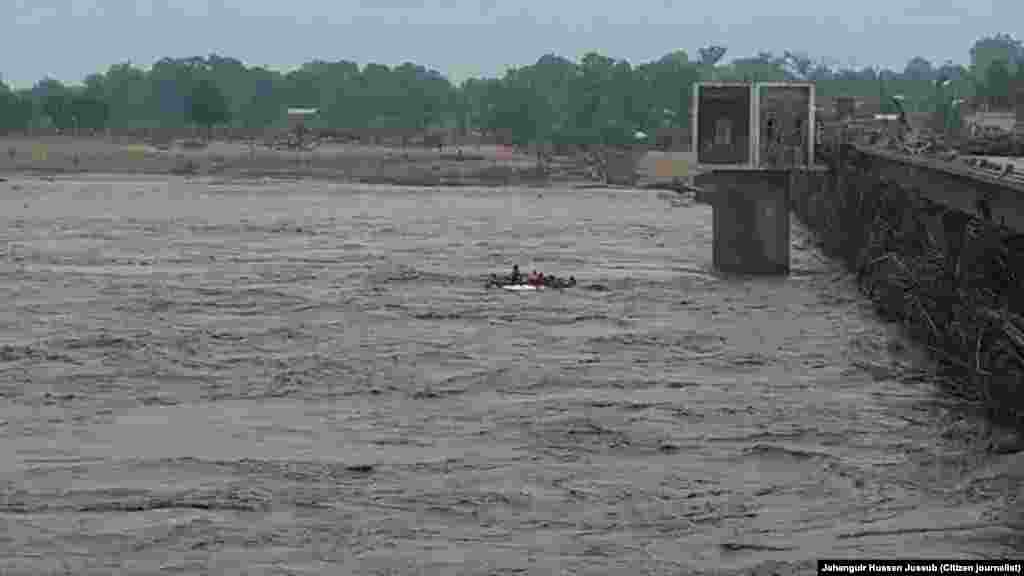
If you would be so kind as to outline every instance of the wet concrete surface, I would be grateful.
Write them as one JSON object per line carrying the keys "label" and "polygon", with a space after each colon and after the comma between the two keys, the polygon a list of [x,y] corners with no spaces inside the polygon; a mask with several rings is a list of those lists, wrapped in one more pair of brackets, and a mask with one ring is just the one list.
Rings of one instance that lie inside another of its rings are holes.
{"label": "wet concrete surface", "polygon": [[[801,227],[794,228],[793,274],[787,278],[722,278],[711,271],[711,215],[709,206],[672,204],[657,193],[631,190],[410,189],[301,182],[254,185],[92,178],[80,181],[13,180],[0,185],[0,427],[0,574],[589,574],[812,573],[818,557],[1019,557],[1024,533],[1016,502],[1021,456],[988,454],[981,423],[937,391],[924,356],[893,327],[876,320],[848,274],[819,255]],[[486,276],[515,264],[580,280],[578,289],[521,294],[483,288]]]}

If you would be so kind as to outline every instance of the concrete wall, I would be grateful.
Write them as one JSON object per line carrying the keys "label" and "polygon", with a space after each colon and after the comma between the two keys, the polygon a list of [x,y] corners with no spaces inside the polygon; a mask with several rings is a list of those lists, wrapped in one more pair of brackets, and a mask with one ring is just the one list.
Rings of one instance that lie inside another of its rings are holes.
{"label": "concrete wall", "polygon": [[[965,197],[975,193],[966,178],[934,171],[924,175],[907,170],[895,171],[894,162],[842,146],[829,159],[832,170],[828,175],[793,175],[790,204],[798,218],[817,234],[823,251],[845,261],[857,275],[863,290],[875,302],[879,314],[903,324],[911,335],[934,349],[955,392],[981,400],[995,418],[1024,429],[1024,303],[1018,295],[1024,293],[1024,237],[997,222],[979,215],[968,204],[961,210],[951,207],[959,189]],[[1018,195],[1019,210],[1024,213],[1024,203]]]}
{"label": "concrete wall", "polygon": [[789,244],[790,240],[789,213],[786,203],[785,188],[780,186],[744,187],[721,186],[716,193],[713,202],[713,262],[716,269],[726,273],[749,274],[784,274],[789,272]]}
{"label": "concrete wall", "polygon": [[718,271],[729,274],[787,274],[790,268],[790,222],[788,188],[784,173],[774,173],[759,171],[731,171],[700,174],[694,181],[704,190],[696,200],[711,204],[713,208],[713,264]]}

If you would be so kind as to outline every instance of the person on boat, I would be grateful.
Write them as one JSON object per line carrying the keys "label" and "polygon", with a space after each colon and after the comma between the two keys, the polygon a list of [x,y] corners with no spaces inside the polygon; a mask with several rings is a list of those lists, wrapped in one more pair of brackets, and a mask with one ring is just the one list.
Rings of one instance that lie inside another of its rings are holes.
{"label": "person on boat", "polygon": [[526,282],[531,285],[536,286],[540,285],[542,281],[541,275],[535,270],[532,270],[527,276]]}
{"label": "person on boat", "polygon": [[547,279],[546,285],[553,288],[563,289],[574,285],[574,279],[568,280],[561,278],[548,276]]}
{"label": "person on boat", "polygon": [[508,279],[511,283],[516,284],[522,282],[522,276],[520,272],[518,264],[514,264],[512,272]]}
{"label": "person on boat", "polygon": [[558,288],[567,288],[572,287],[576,285],[576,280],[574,276],[569,276],[568,280],[560,279],[558,281]]}

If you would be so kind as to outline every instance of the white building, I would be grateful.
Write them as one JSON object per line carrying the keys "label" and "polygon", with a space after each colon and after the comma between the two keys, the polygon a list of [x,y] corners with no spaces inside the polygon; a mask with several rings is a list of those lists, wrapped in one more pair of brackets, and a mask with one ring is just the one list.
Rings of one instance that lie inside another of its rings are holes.
{"label": "white building", "polygon": [[287,113],[289,128],[294,131],[301,125],[304,129],[307,119],[314,117],[318,112],[318,108],[288,108]]}

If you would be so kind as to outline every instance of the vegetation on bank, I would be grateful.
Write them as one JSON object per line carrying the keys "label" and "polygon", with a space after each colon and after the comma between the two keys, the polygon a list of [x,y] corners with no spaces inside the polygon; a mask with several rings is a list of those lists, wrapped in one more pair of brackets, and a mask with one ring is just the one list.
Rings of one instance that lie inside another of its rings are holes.
{"label": "vegetation on bank", "polygon": [[997,105],[1006,104],[1015,85],[1024,85],[1024,47],[1008,34],[979,39],[971,49],[968,67],[947,62],[938,66],[921,57],[910,60],[902,71],[875,68],[841,69],[802,53],[788,51],[780,56],[766,52],[725,63],[726,47],[714,45],[699,49],[695,59],[684,51],[675,51],[655,61],[637,64],[591,52],[576,62],[554,55],[545,55],[534,64],[511,69],[499,78],[472,78],[456,86],[438,72],[409,62],[393,67],[372,63],[362,67],[349,61],[307,63],[298,70],[282,73],[220,56],[160,59],[148,71],[127,63],[116,64],[103,73],[90,74],[80,86],[68,86],[47,77],[28,90],[12,91],[0,82],[0,132],[52,127],[64,130],[179,128],[193,125],[261,129],[283,126],[286,107],[317,107],[321,113],[310,123],[313,128],[408,130],[451,129],[498,134],[519,145],[530,142],[619,144],[632,141],[637,130],[650,134],[663,127],[686,128],[689,123],[689,102],[693,83],[703,80],[813,80],[821,97],[846,95],[877,99],[885,112],[891,94],[903,94],[909,111],[932,111],[950,105],[952,98],[982,96]]}

